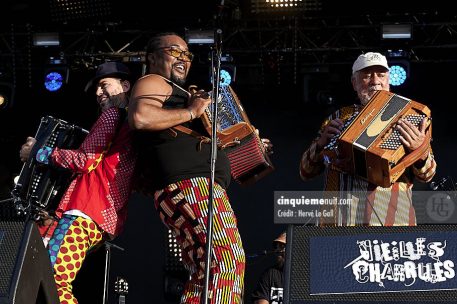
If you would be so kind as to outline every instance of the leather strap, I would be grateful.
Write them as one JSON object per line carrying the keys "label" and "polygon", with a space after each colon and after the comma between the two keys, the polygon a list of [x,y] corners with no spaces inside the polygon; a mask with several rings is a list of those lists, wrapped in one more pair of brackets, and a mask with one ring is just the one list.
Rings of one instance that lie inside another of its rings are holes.
{"label": "leather strap", "polygon": [[[174,133],[175,131],[173,130],[176,130],[198,138],[200,141],[200,145],[203,143],[210,143],[212,139],[199,133],[193,130],[188,128],[181,125],[178,125],[171,128],[170,127],[170,132]],[[235,146],[240,144],[241,143],[239,139],[235,138],[233,141],[229,142],[224,145],[218,145],[219,148],[222,149]]]}
{"label": "leather strap", "polygon": [[197,132],[189,128],[185,127],[182,125],[178,125],[171,128],[182,132],[187,134],[198,138],[202,138],[205,137],[209,139],[208,137],[204,136]]}
{"label": "leather strap", "polygon": [[199,144],[199,150],[201,150],[201,145],[204,143],[210,143],[211,141],[211,139],[209,137],[201,135],[201,134],[193,130],[188,128],[181,125],[178,125],[171,128],[169,129],[172,130],[174,133],[175,131],[171,129],[173,129],[177,130],[186,134],[196,137],[200,141]]}

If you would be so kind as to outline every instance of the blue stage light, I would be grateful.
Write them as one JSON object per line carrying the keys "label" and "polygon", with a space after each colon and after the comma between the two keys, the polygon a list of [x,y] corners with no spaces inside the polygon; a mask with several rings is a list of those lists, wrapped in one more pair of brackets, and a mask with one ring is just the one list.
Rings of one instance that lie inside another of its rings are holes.
{"label": "blue stage light", "polygon": [[62,87],[64,79],[63,75],[59,72],[53,71],[49,71],[51,72],[46,73],[45,78],[45,83],[44,81],[45,88],[49,91],[53,92],[58,91]]}
{"label": "blue stage light", "polygon": [[223,86],[229,86],[231,84],[232,78],[232,77],[228,71],[224,69],[221,69],[220,74],[220,85]]}
{"label": "blue stage light", "polygon": [[392,65],[390,68],[390,79],[389,81],[390,85],[394,86],[398,86],[403,84],[406,80],[407,76],[407,72],[404,67],[403,67],[399,65]]}

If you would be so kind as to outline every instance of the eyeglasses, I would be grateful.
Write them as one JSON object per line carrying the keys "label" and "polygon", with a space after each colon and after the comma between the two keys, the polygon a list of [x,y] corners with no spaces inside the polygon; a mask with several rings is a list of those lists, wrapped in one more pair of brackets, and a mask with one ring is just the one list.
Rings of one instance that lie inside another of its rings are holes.
{"label": "eyeglasses", "polygon": [[194,56],[194,54],[188,51],[184,51],[176,47],[170,46],[172,47],[164,47],[156,49],[158,50],[165,50],[166,53],[171,56],[178,59],[182,58],[184,61],[188,61],[190,62],[193,60]]}

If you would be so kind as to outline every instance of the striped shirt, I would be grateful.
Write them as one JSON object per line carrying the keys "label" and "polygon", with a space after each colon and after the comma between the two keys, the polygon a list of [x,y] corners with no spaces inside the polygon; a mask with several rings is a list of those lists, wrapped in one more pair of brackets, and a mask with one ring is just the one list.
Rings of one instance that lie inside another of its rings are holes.
{"label": "striped shirt", "polygon": [[334,207],[333,217],[320,220],[319,224],[326,224],[342,226],[364,225],[381,226],[416,226],[416,216],[412,201],[412,193],[413,183],[415,179],[421,182],[429,182],[433,177],[436,171],[436,165],[431,148],[425,161],[419,161],[407,168],[397,181],[388,188],[383,188],[370,183],[359,177],[342,172],[331,165],[325,165],[322,151],[318,151],[317,142],[325,126],[332,120],[338,118],[344,122],[348,120],[355,111],[360,111],[362,106],[356,105],[340,108],[326,119],[322,125],[318,135],[303,154],[300,163],[300,176],[305,181],[325,172],[324,191],[337,191],[340,198],[347,198],[351,203],[347,205],[340,204]]}

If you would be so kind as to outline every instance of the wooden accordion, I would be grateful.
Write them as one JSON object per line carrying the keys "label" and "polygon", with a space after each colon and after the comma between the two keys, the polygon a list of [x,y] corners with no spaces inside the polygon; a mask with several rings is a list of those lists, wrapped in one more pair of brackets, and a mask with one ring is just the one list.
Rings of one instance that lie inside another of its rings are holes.
{"label": "wooden accordion", "polygon": [[65,121],[49,116],[41,118],[40,124],[35,136],[36,142],[33,147],[28,159],[24,164],[20,173],[18,181],[12,191],[16,209],[18,213],[30,214],[38,219],[38,214],[41,210],[54,211],[66,189],[69,185],[72,178],[71,174],[68,170],[56,168],[38,163],[35,158],[37,151],[45,146],[52,148],[58,147],[68,149],[77,149],[86,136],[88,131]]}
{"label": "wooden accordion", "polygon": [[394,127],[401,118],[405,118],[418,128],[424,118],[430,118],[431,113],[428,107],[420,103],[387,91],[378,91],[370,100],[359,113],[357,113],[346,122],[335,146],[325,150],[333,150],[339,159],[347,159],[349,163],[344,171],[353,174],[381,187],[388,187],[398,179],[407,168],[429,151],[431,135],[431,120],[427,119],[426,139],[420,147],[410,153],[406,151],[399,138],[401,133]]}
{"label": "wooden accordion", "polygon": [[[241,185],[250,185],[272,172],[274,168],[256,131],[255,127],[251,124],[241,103],[234,91],[230,86],[220,86],[219,99],[217,102],[218,109],[217,132],[218,145],[225,151],[230,161],[232,178]],[[201,117],[204,127],[210,135],[212,132],[211,127],[212,119],[209,107]]]}

